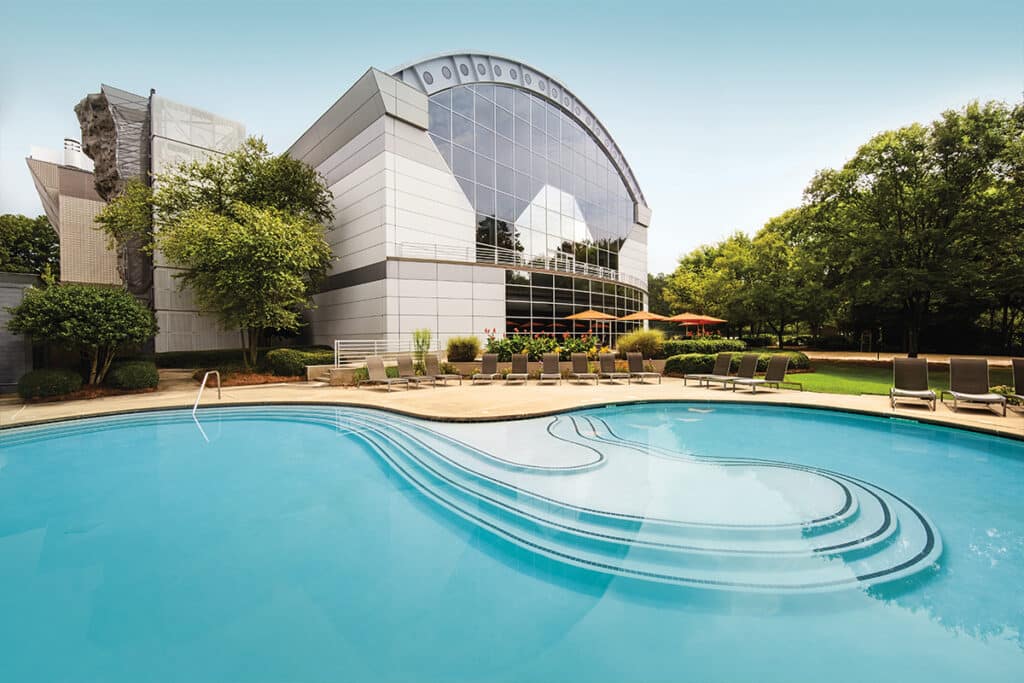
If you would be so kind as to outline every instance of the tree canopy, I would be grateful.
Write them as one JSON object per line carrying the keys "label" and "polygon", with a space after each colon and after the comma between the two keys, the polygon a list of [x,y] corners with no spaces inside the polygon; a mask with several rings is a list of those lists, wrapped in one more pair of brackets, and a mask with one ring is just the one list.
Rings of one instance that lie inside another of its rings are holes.
{"label": "tree canopy", "polygon": [[60,256],[59,236],[44,215],[33,218],[18,214],[0,214],[0,272],[10,272],[40,274],[48,271],[59,276]]}
{"label": "tree canopy", "polygon": [[124,289],[82,284],[56,284],[51,281],[47,286],[27,289],[21,303],[10,310],[12,315],[7,328],[17,334],[24,334],[35,341],[49,343],[82,352],[90,362],[89,384],[98,384],[102,382],[116,355],[127,348],[144,344],[156,334],[157,326],[152,312]]}
{"label": "tree canopy", "polygon": [[815,337],[826,325],[853,335],[866,330],[890,329],[903,349],[916,354],[926,333],[932,348],[956,346],[1009,351],[1020,346],[1020,327],[1024,316],[1024,108],[991,101],[945,112],[932,124],[915,124],[873,136],[842,168],[821,170],[808,184],[802,205],[770,220],[752,239],[740,234],[688,254],[667,281],[664,294],[673,310],[692,309],[715,314],[755,331],[767,328],[782,341],[783,332],[801,325]]}
{"label": "tree canopy", "polygon": [[302,310],[312,307],[311,295],[333,256],[324,236],[323,224],[333,219],[332,196],[317,172],[286,154],[271,155],[262,139],[249,138],[237,149],[227,154],[182,164],[154,178],[154,190],[141,183],[129,183],[97,219],[98,227],[120,246],[135,238],[143,241],[145,249],[161,251],[169,263],[184,269],[176,276],[193,291],[201,308],[217,317],[226,329],[238,328],[242,334],[246,363],[255,363],[260,337],[266,329],[295,331],[300,327]]}

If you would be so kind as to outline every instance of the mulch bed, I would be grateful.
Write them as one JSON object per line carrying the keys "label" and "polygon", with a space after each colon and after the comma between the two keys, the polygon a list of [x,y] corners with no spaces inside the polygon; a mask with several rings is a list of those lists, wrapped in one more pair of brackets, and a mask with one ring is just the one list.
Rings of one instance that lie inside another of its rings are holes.
{"label": "mulch bed", "polygon": [[[255,373],[231,373],[221,377],[223,387],[255,385],[305,381],[305,377],[301,376],[280,376],[271,374]],[[212,388],[216,386],[212,379],[207,382],[207,387]],[[197,381],[201,383],[201,375]]]}
{"label": "mulch bed", "polygon": [[157,388],[151,388],[132,390],[126,390],[103,386],[92,386],[88,385],[77,391],[63,395],[28,399],[24,402],[32,404],[58,402],[74,400],[88,400],[105,397],[156,392]]}

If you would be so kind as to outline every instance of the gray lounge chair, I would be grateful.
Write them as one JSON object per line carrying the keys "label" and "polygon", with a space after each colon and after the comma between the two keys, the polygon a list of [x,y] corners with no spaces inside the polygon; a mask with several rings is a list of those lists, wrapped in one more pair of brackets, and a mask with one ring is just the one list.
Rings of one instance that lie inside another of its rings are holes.
{"label": "gray lounge chair", "polygon": [[604,353],[599,355],[599,379],[607,379],[612,382],[618,379],[626,379],[629,384],[630,376],[628,372],[620,372],[615,369],[615,355],[611,353]]}
{"label": "gray lounge chair", "polygon": [[660,385],[662,377],[661,373],[644,370],[643,359],[642,354],[638,352],[629,352],[627,355],[629,373],[631,378],[637,378],[640,383],[646,383],[646,378],[657,378]]}
{"label": "gray lounge chair", "polygon": [[598,374],[590,372],[588,359],[586,353],[571,353],[572,366],[572,370],[569,375],[570,378],[578,381],[586,381],[592,378],[597,386],[598,382]]}
{"label": "gray lounge chair", "polygon": [[399,384],[408,386],[408,378],[394,378],[388,377],[381,357],[374,356],[366,358],[366,364],[369,379],[361,381],[357,386],[364,383],[374,385],[386,385],[389,392],[392,385]]}
{"label": "gray lounge chair", "polygon": [[545,353],[542,357],[542,368],[540,378],[540,382],[552,381],[556,381],[561,385],[562,377],[559,362],[559,355],[556,353]]}
{"label": "gray lounge chair", "polygon": [[506,377],[506,384],[516,381],[527,383],[529,377],[528,370],[528,355],[525,353],[512,354],[512,370]]}
{"label": "gray lounge chair", "polygon": [[436,354],[428,354],[425,359],[426,375],[430,376],[446,385],[449,379],[453,380],[458,379],[460,386],[462,383],[462,375],[458,374],[442,373],[439,359]]}
{"label": "gray lounge chair", "polygon": [[893,385],[889,392],[891,408],[894,410],[897,401],[910,399],[925,401],[933,412],[936,408],[936,394],[929,387],[927,360],[922,358],[893,358]]}
{"label": "gray lounge chair", "polygon": [[[764,387],[766,386],[778,389],[785,380],[785,374],[790,360],[789,356],[782,354],[775,354],[770,357],[764,378],[751,378],[737,377],[732,380],[733,390],[736,391],[737,386],[747,386],[751,387],[752,393],[756,393],[758,386]],[[755,369],[756,367],[756,357],[755,359]]]}
{"label": "gray lounge chair", "polygon": [[950,359],[950,389],[942,392],[941,398],[944,402],[946,393],[953,397],[953,409],[957,411],[959,402],[984,404],[988,407],[992,405],[1002,405],[1002,416],[1006,416],[1006,397],[996,393],[990,392],[988,361],[984,359]]}
{"label": "gray lounge chair", "polygon": [[721,352],[717,354],[714,366],[711,373],[688,373],[683,375],[684,386],[687,384],[687,380],[696,379],[699,387],[707,378],[729,377],[733,353],[729,352]]}
{"label": "gray lounge chair", "polygon": [[472,383],[476,384],[477,380],[490,382],[501,377],[497,369],[497,354],[487,353],[482,356],[481,372],[475,373],[472,377]]}
{"label": "gray lounge chair", "polygon": [[421,375],[416,375],[412,356],[409,354],[400,354],[397,359],[397,364],[400,378],[406,379],[409,384],[419,386],[420,384],[429,383],[436,388],[436,380],[433,376]]}
{"label": "gray lounge chair", "polygon": [[709,389],[712,382],[721,383],[724,390],[731,383],[738,379],[754,379],[758,360],[758,354],[745,354],[741,357],[738,370],[736,376],[723,375],[714,375],[705,377],[703,381]]}

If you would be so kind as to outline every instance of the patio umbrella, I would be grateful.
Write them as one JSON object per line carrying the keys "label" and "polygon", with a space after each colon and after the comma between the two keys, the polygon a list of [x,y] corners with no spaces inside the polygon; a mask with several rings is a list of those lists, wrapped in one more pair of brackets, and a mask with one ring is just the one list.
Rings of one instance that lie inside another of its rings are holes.
{"label": "patio umbrella", "polygon": [[702,331],[705,325],[725,323],[726,320],[710,316],[688,312],[683,313],[667,318],[667,321],[677,323],[686,326],[700,326]]}
{"label": "patio umbrella", "polygon": [[605,322],[609,321],[618,320],[615,316],[591,309],[587,309],[587,310],[567,316],[566,319],[573,320],[585,320],[591,322],[590,332],[592,332],[592,325],[593,321]]}
{"label": "patio umbrella", "polygon": [[665,316],[647,311],[639,311],[619,318],[622,321],[664,321],[669,319]]}

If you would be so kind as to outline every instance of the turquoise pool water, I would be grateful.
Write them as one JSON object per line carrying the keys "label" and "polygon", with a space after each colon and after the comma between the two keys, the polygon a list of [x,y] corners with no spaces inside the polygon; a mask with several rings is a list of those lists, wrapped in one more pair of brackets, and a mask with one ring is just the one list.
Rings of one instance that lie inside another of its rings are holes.
{"label": "turquoise pool water", "polygon": [[530,420],[487,424],[437,424],[368,410],[328,407],[215,408],[198,413],[208,443],[187,411],[121,416],[0,432],[0,681],[811,681],[1001,681],[1024,680],[1024,443],[903,421],[780,407],[679,403],[607,407]]}

